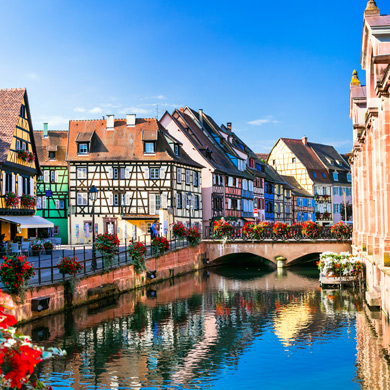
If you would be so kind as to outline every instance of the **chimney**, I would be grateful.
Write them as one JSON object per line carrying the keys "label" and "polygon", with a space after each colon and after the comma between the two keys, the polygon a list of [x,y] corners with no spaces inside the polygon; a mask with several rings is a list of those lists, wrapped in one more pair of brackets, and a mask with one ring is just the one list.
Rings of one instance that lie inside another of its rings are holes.
{"label": "chimney", "polygon": [[48,123],[43,123],[43,137],[46,138],[48,137]]}
{"label": "chimney", "polygon": [[198,113],[199,115],[199,120],[202,125],[203,125],[203,109],[199,109]]}
{"label": "chimney", "polygon": [[308,140],[306,136],[302,137],[302,143],[306,146],[307,146],[307,142]]}
{"label": "chimney", "polygon": [[126,117],[127,127],[135,127],[136,121],[136,114],[126,114]]}
{"label": "chimney", "polygon": [[232,127],[232,122],[227,122],[227,127],[228,131],[230,131],[231,133]]}
{"label": "chimney", "polygon": [[184,113],[184,108],[182,107],[180,107],[180,112],[183,113]]}
{"label": "chimney", "polygon": [[107,130],[114,130],[114,115],[107,115],[106,118],[107,116],[106,122],[107,126]]}

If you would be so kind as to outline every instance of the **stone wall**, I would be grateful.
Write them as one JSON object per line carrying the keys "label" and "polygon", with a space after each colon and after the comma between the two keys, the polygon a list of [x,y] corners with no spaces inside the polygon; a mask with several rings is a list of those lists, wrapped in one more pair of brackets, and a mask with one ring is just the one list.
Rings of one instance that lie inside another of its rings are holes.
{"label": "stone wall", "polygon": [[[78,281],[76,287],[76,291],[73,297],[73,305],[78,306],[86,304],[103,298],[107,295],[118,294],[122,292],[134,289],[166,279],[174,275],[180,275],[193,271],[204,266],[202,259],[206,256],[205,249],[205,244],[202,243],[194,248],[188,247],[170,252],[156,259],[150,259],[146,261],[146,266],[148,271],[156,271],[156,278],[152,280],[146,278],[146,273],[136,274],[132,265],[126,265],[107,271],[81,277]],[[53,285],[34,287],[30,288],[27,292],[23,303],[18,303],[18,298],[14,296],[14,300],[17,304],[16,310],[12,312],[21,323],[63,311],[65,308],[65,290],[64,286],[61,282]],[[31,310],[31,302],[33,298],[50,297],[49,309],[39,312]]]}

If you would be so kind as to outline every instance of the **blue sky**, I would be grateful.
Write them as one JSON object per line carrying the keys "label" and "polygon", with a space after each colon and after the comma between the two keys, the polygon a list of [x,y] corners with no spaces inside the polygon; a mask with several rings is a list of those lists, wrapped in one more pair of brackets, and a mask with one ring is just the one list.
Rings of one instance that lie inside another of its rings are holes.
{"label": "blue sky", "polygon": [[[219,123],[233,122],[233,130],[257,152],[268,152],[279,137],[301,138],[305,134],[310,141],[333,144],[342,152],[351,151],[351,122],[348,115],[349,85],[353,69],[358,69],[360,78],[364,80],[360,65],[361,31],[366,0],[293,1],[289,0],[221,1],[120,0],[116,1],[66,0],[0,0],[0,12],[3,16],[0,26],[0,88],[27,87],[35,130],[42,129],[42,123],[48,121],[50,129],[67,129],[68,119],[94,119],[110,113],[122,118],[127,113],[136,113],[138,117],[156,116],[157,103],[159,114],[185,104],[197,109],[202,108]],[[390,11],[384,0],[377,0],[383,14]]]}

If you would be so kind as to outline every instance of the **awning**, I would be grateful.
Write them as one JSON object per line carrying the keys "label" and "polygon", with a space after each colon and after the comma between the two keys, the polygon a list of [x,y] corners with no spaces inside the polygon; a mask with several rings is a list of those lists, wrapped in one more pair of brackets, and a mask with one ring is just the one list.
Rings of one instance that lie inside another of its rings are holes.
{"label": "awning", "polygon": [[20,225],[21,228],[53,228],[54,224],[51,222],[41,217],[37,216],[0,216],[0,220]]}
{"label": "awning", "polygon": [[247,222],[254,222],[256,221],[255,218],[249,217],[242,217],[243,220]]}

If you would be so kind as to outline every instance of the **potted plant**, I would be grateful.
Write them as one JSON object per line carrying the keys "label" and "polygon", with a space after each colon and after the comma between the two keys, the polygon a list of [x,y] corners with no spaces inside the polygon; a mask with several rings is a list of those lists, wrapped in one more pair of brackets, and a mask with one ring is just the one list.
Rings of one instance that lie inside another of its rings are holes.
{"label": "potted plant", "polygon": [[104,233],[106,234],[101,234],[97,235],[95,242],[95,247],[97,251],[102,254],[105,267],[109,267],[112,266],[113,261],[115,254],[117,254],[120,242],[116,234]]}
{"label": "potted plant", "polygon": [[274,234],[279,237],[285,237],[288,233],[290,229],[290,227],[285,223],[280,222],[276,222],[273,226],[273,228],[272,229]]}
{"label": "potted plant", "polygon": [[21,206],[25,208],[32,209],[35,207],[36,202],[34,197],[26,194],[23,194],[21,198],[20,197]]}
{"label": "potted plant", "polygon": [[6,207],[17,207],[19,203],[19,197],[13,192],[7,192],[5,195],[5,203]]}
{"label": "potted plant", "polygon": [[329,219],[330,219],[331,214],[329,212],[325,212],[323,215],[324,219],[328,220]]}
{"label": "potted plant", "polygon": [[223,219],[225,218],[222,218],[219,220],[214,221],[213,232],[213,236],[217,238],[221,238],[223,239],[223,243],[226,243],[227,239],[231,236],[231,234],[234,229],[234,227],[230,224]]}
{"label": "potted plant", "polygon": [[51,254],[53,250],[54,247],[51,241],[47,240],[45,242],[44,240],[43,246],[45,250],[46,254]]}
{"label": "potted plant", "polygon": [[27,288],[27,282],[35,275],[34,268],[32,264],[28,262],[26,256],[21,255],[19,256],[3,256],[3,262],[0,266],[0,278],[3,284],[10,292],[18,295],[22,302],[23,302],[25,291]]}
{"label": "potted plant", "polygon": [[172,231],[175,238],[184,239],[186,236],[187,238],[187,229],[183,224],[182,222],[177,222],[172,225]]}
{"label": "potted plant", "polygon": [[73,293],[74,295],[76,284],[76,280],[77,274],[83,270],[83,265],[78,261],[77,257],[69,257],[67,256],[60,259],[60,261],[57,265],[59,272],[63,275],[64,279],[67,274],[71,277],[67,280],[64,280],[65,291],[65,295],[67,300],[68,305],[72,303]]}
{"label": "potted plant", "polygon": [[44,248],[42,242],[38,240],[31,245],[32,256],[38,256],[39,254],[43,249]]}
{"label": "potted plant", "polygon": [[162,255],[167,251],[169,250],[169,244],[168,240],[164,237],[157,237],[152,240],[152,251],[157,257]]}
{"label": "potted plant", "polygon": [[302,235],[306,238],[310,239],[314,239],[318,237],[321,231],[321,226],[312,221],[307,221],[302,224]]}
{"label": "potted plant", "polygon": [[35,160],[35,156],[34,153],[26,150],[19,150],[18,153],[18,158],[25,162],[32,162]]}
{"label": "potted plant", "polygon": [[331,228],[331,233],[337,238],[343,238],[348,236],[350,232],[350,230],[348,226],[342,221],[339,222],[334,224]]}
{"label": "potted plant", "polygon": [[187,238],[189,243],[191,247],[195,247],[200,241],[200,231],[198,227],[196,226],[188,228],[187,233]]}
{"label": "potted plant", "polygon": [[127,250],[129,255],[132,260],[132,262],[135,272],[139,274],[140,273],[144,272],[146,269],[145,260],[146,250],[146,246],[144,243],[136,241],[130,240],[130,242]]}

